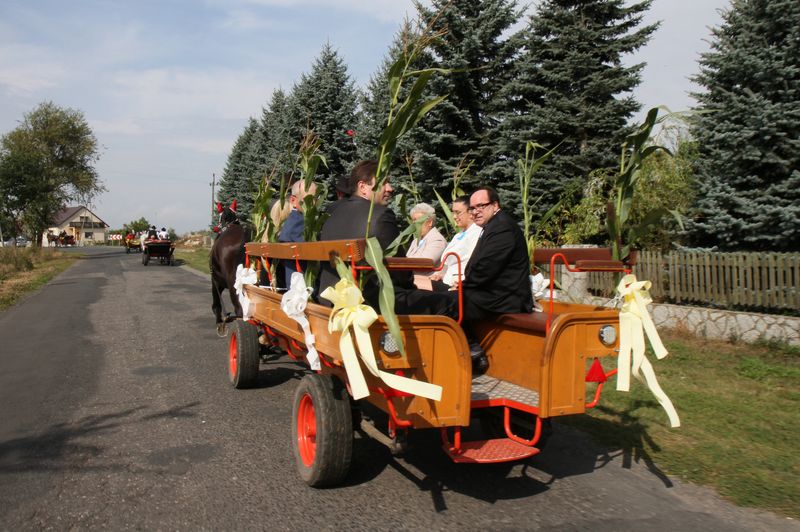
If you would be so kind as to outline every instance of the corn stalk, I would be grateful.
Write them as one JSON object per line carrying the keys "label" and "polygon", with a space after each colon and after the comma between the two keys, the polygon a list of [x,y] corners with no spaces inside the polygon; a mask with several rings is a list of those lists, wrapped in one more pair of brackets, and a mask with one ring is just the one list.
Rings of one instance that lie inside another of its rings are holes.
{"label": "corn stalk", "polygon": [[540,219],[536,225],[536,231],[533,230],[533,210],[543,198],[542,194],[531,203],[529,192],[534,175],[544,162],[553,154],[560,144],[551,149],[537,159],[535,155],[537,149],[543,149],[542,145],[532,141],[527,141],[525,149],[525,157],[517,160],[518,183],[520,187],[523,215],[523,229],[530,263],[533,264],[533,258],[536,236],[554,214],[560,206],[561,200],[549,209]]}
{"label": "corn stalk", "polygon": [[631,247],[650,226],[658,223],[665,214],[670,213],[676,218],[680,226],[683,227],[679,212],[660,208],[648,212],[640,223],[631,227],[628,223],[631,214],[635,189],[640,176],[644,160],[652,154],[660,150],[671,156],[670,150],[663,146],[651,143],[651,135],[654,127],[675,114],[668,112],[659,119],[658,114],[662,108],[654,107],[648,111],[645,121],[632,133],[626,137],[621,153],[619,171],[615,179],[613,191],[613,201],[609,202],[607,208],[607,228],[612,250],[612,255],[615,260],[624,260],[630,255]]}

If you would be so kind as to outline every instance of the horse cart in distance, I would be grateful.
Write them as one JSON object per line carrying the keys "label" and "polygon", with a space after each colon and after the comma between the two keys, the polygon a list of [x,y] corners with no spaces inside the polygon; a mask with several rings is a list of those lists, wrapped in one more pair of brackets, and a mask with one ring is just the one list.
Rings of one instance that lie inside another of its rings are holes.
{"label": "horse cart in distance", "polygon": [[142,251],[142,248],[140,239],[131,236],[130,238],[126,238],[122,241],[126,249],[126,254],[131,253],[137,253]]}
{"label": "horse cart in distance", "polygon": [[174,252],[175,244],[168,240],[145,240],[142,252],[142,265],[147,266],[151,259],[159,259],[160,264],[175,265]]}
{"label": "horse cart in distance", "polygon": [[[353,453],[353,433],[360,418],[361,429],[381,442],[402,450],[408,430],[433,429],[440,431],[443,452],[457,463],[495,463],[526,459],[540,452],[552,417],[583,413],[598,402],[603,380],[617,371],[605,372],[598,360],[617,356],[619,312],[608,308],[552,301],[543,313],[503,315],[495,321],[482,324],[477,331],[490,363],[487,373],[473,377],[469,345],[458,321],[439,315],[398,316],[406,356],[400,354],[381,315],[368,327],[367,346],[357,342],[361,358],[353,369],[354,341],[348,326],[341,332],[328,332],[332,309],[309,301],[303,312],[312,336],[307,335],[300,324],[281,310],[282,295],[268,287],[245,285],[244,290],[252,306],[252,318],[233,322],[228,351],[228,375],[234,388],[249,387],[257,382],[261,344],[279,346],[297,361],[305,358],[310,337],[320,360],[319,370],[303,377],[295,393],[292,414],[292,435],[296,465],[302,479],[313,487],[339,484],[348,473]],[[293,244],[247,243],[247,263],[257,271],[269,268],[270,260],[329,260],[332,253],[354,266],[364,258],[365,240],[344,240]],[[536,260],[553,264],[559,259],[583,270],[622,271],[628,266],[611,259],[607,249],[601,259],[585,259],[581,249],[539,251]],[[405,392],[388,385],[388,378],[401,377],[441,391],[434,397]],[[388,428],[380,431],[357,414],[364,400],[386,414]],[[420,259],[386,258],[387,269],[420,269]],[[474,418],[481,424],[485,436],[469,440],[461,436]],[[603,371],[595,389],[587,389],[587,370],[593,361],[591,374]],[[356,380],[366,381],[366,396],[356,401]],[[353,272],[369,268],[359,265]]]}

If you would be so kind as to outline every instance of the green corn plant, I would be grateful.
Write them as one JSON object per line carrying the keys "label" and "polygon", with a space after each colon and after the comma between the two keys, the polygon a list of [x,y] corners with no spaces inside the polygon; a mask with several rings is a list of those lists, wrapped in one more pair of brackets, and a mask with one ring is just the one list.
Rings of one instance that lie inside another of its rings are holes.
{"label": "green corn plant", "polygon": [[540,231],[552,217],[561,205],[560,201],[552,207],[538,220],[534,231],[533,216],[533,210],[542,199],[541,195],[532,202],[529,195],[532,181],[535,174],[545,161],[551,157],[560,144],[546,152],[539,158],[535,157],[537,149],[544,149],[542,145],[529,140],[526,144],[524,157],[517,160],[518,183],[520,187],[523,213],[523,227],[530,263],[533,264],[533,254],[535,246],[536,237]]}
{"label": "green corn plant", "polygon": [[[376,175],[376,189],[380,189],[389,177],[389,171],[399,138],[408,132],[432,109],[447,97],[440,96],[424,99],[423,93],[433,74],[449,72],[444,69],[433,68],[414,70],[412,65],[422,52],[445,33],[433,31],[434,18],[420,31],[406,33],[406,44],[399,56],[389,70],[387,78],[390,98],[387,122],[379,139]],[[387,269],[383,261],[384,253],[376,239],[369,236],[369,230],[374,207],[374,199],[370,206],[364,235],[367,241],[366,260],[373,268],[380,284],[379,305],[381,313],[391,335],[399,347],[401,353],[405,358],[405,349],[400,332],[400,325],[394,310],[395,295],[393,286]],[[395,246],[388,251],[395,252],[399,246]],[[401,101],[401,95],[405,92],[405,99]]]}
{"label": "green corn plant", "polygon": [[[307,131],[300,145],[296,166],[303,184],[304,190],[308,190],[314,181],[316,173],[320,165],[327,167],[327,161],[319,151],[322,142],[312,129]],[[303,237],[306,242],[316,241],[324,223],[329,215],[321,209],[322,199],[327,196],[327,187],[320,183],[313,194],[306,194],[303,198],[303,214],[304,220]],[[303,274],[306,286],[313,286],[319,271],[319,266],[317,262],[311,261],[306,264]]]}
{"label": "green corn plant", "polygon": [[665,115],[658,117],[661,107],[654,107],[648,111],[645,121],[627,136],[621,151],[619,171],[615,178],[613,189],[613,196],[607,207],[607,221],[606,225],[612,250],[612,257],[616,260],[626,259],[630,254],[632,245],[653,225],[659,222],[665,214],[670,213],[677,219],[679,225],[683,227],[679,212],[660,208],[649,211],[638,225],[632,226],[628,223],[632,210],[635,188],[640,176],[644,159],[658,151],[662,151],[671,156],[670,150],[663,146],[651,143],[651,135],[655,126],[676,115],[667,110]]}
{"label": "green corn plant", "polygon": [[[468,175],[475,160],[468,159],[469,152],[461,160],[454,171],[452,183],[451,198],[453,202],[459,197],[466,194],[460,185],[463,178]],[[450,237],[454,234],[459,232],[460,229],[455,221],[450,205],[444,200],[436,189],[434,190],[437,200],[444,213],[447,223],[442,225],[441,229],[446,236]]]}

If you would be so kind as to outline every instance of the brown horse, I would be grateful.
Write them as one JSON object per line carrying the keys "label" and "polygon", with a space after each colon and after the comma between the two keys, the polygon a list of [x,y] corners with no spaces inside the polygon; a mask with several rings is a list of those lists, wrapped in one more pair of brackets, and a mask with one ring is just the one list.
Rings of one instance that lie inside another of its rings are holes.
{"label": "brown horse", "polygon": [[60,244],[58,235],[55,234],[51,232],[48,232],[47,235],[48,247],[54,246],[59,247],[59,243]]}
{"label": "brown horse", "polygon": [[[210,264],[212,283],[212,295],[213,299],[212,308],[216,321],[218,336],[226,336],[226,323],[242,316],[242,308],[235,290],[234,285],[237,266],[245,262],[245,244],[250,238],[250,229],[236,223],[231,223],[221,230],[211,249]],[[233,306],[234,314],[227,313],[224,320],[222,314],[223,306],[221,296],[223,290],[227,289]]]}

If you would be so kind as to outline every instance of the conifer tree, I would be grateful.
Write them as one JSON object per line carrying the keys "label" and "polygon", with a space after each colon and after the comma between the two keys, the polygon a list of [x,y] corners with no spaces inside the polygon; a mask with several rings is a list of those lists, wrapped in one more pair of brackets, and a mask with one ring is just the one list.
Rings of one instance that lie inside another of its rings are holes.
{"label": "conifer tree", "polygon": [[625,67],[621,57],[634,52],[646,43],[658,25],[639,27],[642,16],[653,0],[647,0],[627,6],[625,0],[544,0],[519,37],[524,46],[521,56],[514,61],[512,80],[499,94],[508,105],[499,115],[501,122],[495,135],[495,163],[492,168],[494,176],[511,187],[500,186],[510,204],[518,203],[519,193],[514,191],[515,175],[514,161],[523,153],[526,141],[533,140],[548,149],[562,143],[554,155],[537,173],[530,196],[541,199],[537,206],[541,213],[550,208],[574,180],[585,181],[592,170],[616,166],[621,142],[627,132],[626,123],[641,106],[630,94],[640,81],[640,73],[644,64]]}
{"label": "conifer tree", "polygon": [[329,190],[329,197],[333,197],[333,191],[336,179],[341,175],[349,173],[356,160],[356,146],[347,132],[356,128],[357,124],[356,110],[357,92],[347,72],[347,68],[341,57],[330,45],[326,44],[315,61],[309,74],[304,74],[293,90],[289,108],[290,121],[289,125],[290,137],[298,146],[307,128],[313,130],[321,141],[321,152],[327,160],[327,168],[321,165],[318,170],[319,179],[327,185]]}
{"label": "conifer tree", "polygon": [[516,50],[515,41],[509,40],[506,34],[520,16],[516,0],[433,0],[431,9],[417,3],[417,8],[422,18],[433,21],[432,29],[444,32],[443,36],[433,46],[433,66],[451,70],[448,75],[434,77],[429,85],[430,94],[448,94],[447,99],[435,108],[409,136],[408,142],[413,148],[414,174],[424,199],[430,201],[434,199],[432,188],[446,189],[452,186],[453,173],[465,157],[471,160],[476,171],[481,173],[480,179],[466,180],[461,184],[469,189],[479,183],[497,185],[494,175],[488,170],[488,162],[492,157],[490,140],[497,123],[495,116],[500,105],[498,101],[499,93],[510,78],[510,65]]}
{"label": "conifer tree", "polygon": [[275,170],[275,175],[279,177],[290,172],[299,147],[299,139],[292,138],[291,132],[289,110],[291,95],[286,95],[283,90],[277,89],[273,93],[267,108],[263,111],[260,127],[265,142],[264,151],[265,168],[264,173],[269,176]]}
{"label": "conifer tree", "polygon": [[726,250],[800,250],[800,4],[795,0],[734,0],[729,10],[724,13],[722,26],[712,29],[711,50],[700,58],[700,74],[694,79],[705,89],[695,96],[699,103],[693,134],[698,144],[699,155],[697,170],[700,187],[694,220],[689,225],[695,245],[716,246]]}
{"label": "conifer tree", "polygon": [[220,179],[219,189],[217,199],[227,205],[235,199],[237,201],[239,218],[243,220],[249,219],[255,193],[257,189],[257,180],[264,168],[258,164],[257,147],[257,142],[259,131],[259,124],[252,116],[243,131],[237,139],[228,157],[226,166]]}

